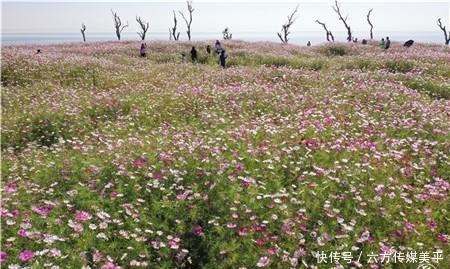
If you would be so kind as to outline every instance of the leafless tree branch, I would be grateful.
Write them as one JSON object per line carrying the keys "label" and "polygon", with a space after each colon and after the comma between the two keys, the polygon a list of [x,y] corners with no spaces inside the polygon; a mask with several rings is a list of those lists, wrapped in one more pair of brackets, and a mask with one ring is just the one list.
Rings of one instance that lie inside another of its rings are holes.
{"label": "leafless tree branch", "polygon": [[121,19],[120,18],[117,13],[112,10],[111,11],[113,16],[114,22],[114,26],[116,30],[116,33],[118,40],[121,40],[121,32],[122,32],[124,28],[128,27],[128,21],[126,25],[122,25]]}
{"label": "leafless tree branch", "polygon": [[84,23],[83,22],[80,30],[82,35],[82,36],[84,43],[86,40],[85,35],[86,27]]}
{"label": "leafless tree branch", "polygon": [[179,38],[180,34],[180,32],[177,32],[177,20],[175,11],[173,9],[174,22],[174,26],[168,30],[171,32],[171,35],[176,42]]}
{"label": "leafless tree branch", "polygon": [[295,15],[298,11],[298,5],[293,12],[289,15],[287,17],[288,21],[284,24],[283,23],[281,32],[278,32],[277,34],[281,41],[285,44],[287,44],[289,40],[288,35],[289,37],[290,32],[289,31],[290,28],[293,24],[297,18],[294,17]]}
{"label": "leafless tree branch", "polygon": [[370,25],[370,39],[373,39],[373,25],[370,20],[370,16],[372,11],[374,10],[372,9],[371,8],[368,12],[367,17],[368,24]]}
{"label": "leafless tree branch", "polygon": [[440,29],[444,32],[445,44],[448,45],[449,45],[450,41],[450,30],[447,34],[446,26],[443,26],[441,20],[441,19],[440,17],[437,21],[437,24]]}
{"label": "leafless tree branch", "polygon": [[146,22],[141,19],[141,17],[136,17],[136,20],[139,25],[141,29],[141,31],[139,32],[137,32],[141,39],[141,40],[145,40],[145,37],[147,32],[149,28],[149,22]]}
{"label": "leafless tree branch", "polygon": [[335,0],[335,6],[332,7],[334,11],[338,14],[339,18],[343,23],[345,27],[347,30],[347,41],[352,41],[352,34],[351,29],[348,23],[347,22],[348,16],[345,17],[345,20],[340,9],[340,7],[337,1],[338,0]]}
{"label": "leafless tree branch", "polygon": [[187,31],[186,32],[188,36],[188,39],[190,42],[191,38],[191,29],[192,19],[192,15],[194,11],[193,7],[192,6],[192,1],[187,1],[187,6],[189,14],[189,20],[187,19],[182,11],[179,11],[180,15],[181,15],[185,22],[187,27]]}
{"label": "leafless tree branch", "polygon": [[[324,24],[326,23],[321,22],[318,20],[316,20],[316,23],[321,24],[324,29],[326,33],[326,38],[328,42],[333,41],[334,43],[334,37],[331,31],[327,29],[326,25]],[[331,41],[330,39],[331,37]]]}

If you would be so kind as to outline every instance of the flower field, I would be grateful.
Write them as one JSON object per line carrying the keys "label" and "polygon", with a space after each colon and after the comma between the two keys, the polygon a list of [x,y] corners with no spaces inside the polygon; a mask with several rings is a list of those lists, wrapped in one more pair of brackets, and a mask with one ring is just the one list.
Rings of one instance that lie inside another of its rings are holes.
{"label": "flower field", "polygon": [[[149,42],[147,58],[139,57],[140,42],[81,43],[42,46],[40,55],[33,46],[2,46],[1,82],[2,96],[1,268],[390,268],[417,268],[420,263],[431,263],[437,268],[450,268],[450,160],[450,47],[416,44],[408,49],[396,43],[387,51],[372,42],[368,45],[339,43],[309,47],[236,41],[223,42],[228,56],[227,69],[219,68],[217,55],[206,55],[206,42]],[[194,43],[200,56],[196,64],[181,59],[181,53],[188,53]]]}

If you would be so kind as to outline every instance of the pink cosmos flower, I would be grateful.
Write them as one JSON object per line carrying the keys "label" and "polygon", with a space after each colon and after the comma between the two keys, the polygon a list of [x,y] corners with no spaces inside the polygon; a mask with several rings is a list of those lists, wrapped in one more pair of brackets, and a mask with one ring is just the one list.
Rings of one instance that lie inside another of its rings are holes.
{"label": "pink cosmos flower", "polygon": [[91,219],[92,217],[88,212],[82,211],[77,211],[76,214],[76,221],[79,222],[83,222]]}
{"label": "pink cosmos flower", "polygon": [[303,247],[301,247],[294,252],[294,257],[296,257],[297,258],[306,256],[307,252],[306,251]]}
{"label": "pink cosmos flower", "polygon": [[114,191],[113,190],[110,194],[110,197],[113,199],[117,197],[118,196],[118,192]]}
{"label": "pink cosmos flower", "polygon": [[444,243],[448,243],[448,239],[446,235],[442,234],[438,234],[437,236],[438,240],[439,240]]}
{"label": "pink cosmos flower", "polygon": [[20,236],[25,238],[28,237],[27,233],[24,229],[20,229],[18,232],[18,233]]}
{"label": "pink cosmos flower", "polygon": [[264,256],[260,258],[256,265],[258,267],[265,267],[269,265],[270,261],[270,259],[266,256]]}
{"label": "pink cosmos flower", "polygon": [[409,231],[413,231],[414,229],[414,225],[413,224],[409,222],[405,222],[404,224],[406,229]]}
{"label": "pink cosmos flower", "polygon": [[202,227],[200,225],[196,225],[193,229],[193,233],[199,236],[205,235],[204,234],[202,230]]}
{"label": "pink cosmos flower", "polygon": [[100,268],[103,269],[120,269],[121,267],[111,262],[109,262],[105,264]]}
{"label": "pink cosmos flower", "polygon": [[244,165],[241,163],[239,163],[236,165],[236,169],[240,172],[244,170]]}
{"label": "pink cosmos flower", "polygon": [[175,241],[177,240],[172,239],[171,238],[168,242],[169,247],[172,249],[178,249],[180,245],[179,242]]}
{"label": "pink cosmos flower", "polygon": [[13,193],[17,191],[17,184],[13,183],[10,184],[4,189],[5,193],[9,194]]}
{"label": "pink cosmos flower", "polygon": [[429,225],[430,228],[433,229],[437,228],[437,223],[431,220],[428,225]]}
{"label": "pink cosmos flower", "polygon": [[19,259],[24,262],[26,262],[32,259],[33,259],[34,255],[34,252],[30,250],[23,250],[19,255]]}
{"label": "pink cosmos flower", "polygon": [[45,205],[43,206],[32,206],[31,209],[33,211],[40,215],[45,217],[49,214],[53,207],[50,205]]}
{"label": "pink cosmos flower", "polygon": [[246,228],[241,228],[240,230],[239,228],[238,235],[241,236],[246,236],[248,233],[248,229]]}
{"label": "pink cosmos flower", "polygon": [[5,262],[8,258],[8,254],[5,252],[1,251],[0,254],[0,263],[1,263]]}

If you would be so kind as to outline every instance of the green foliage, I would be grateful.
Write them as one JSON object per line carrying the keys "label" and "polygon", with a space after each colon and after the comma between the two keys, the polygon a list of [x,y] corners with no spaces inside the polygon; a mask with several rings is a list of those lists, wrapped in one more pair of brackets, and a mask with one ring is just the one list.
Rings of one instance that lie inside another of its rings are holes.
{"label": "green foliage", "polygon": [[351,51],[350,50],[347,46],[338,44],[330,44],[332,45],[327,45],[320,48],[319,51],[321,53],[326,56],[343,56],[350,55]]}
{"label": "green foliage", "polygon": [[447,84],[440,84],[437,82],[425,80],[414,79],[412,80],[407,80],[404,84],[408,87],[428,94],[433,97],[438,98],[450,99],[450,86]]}
{"label": "green foliage", "polygon": [[44,146],[50,146],[57,142],[59,138],[64,138],[69,135],[70,123],[68,119],[61,115],[57,114],[42,113],[34,116],[30,118],[24,119],[18,122],[14,132],[10,133],[7,137],[2,137],[2,148],[12,147],[15,148],[20,148],[30,142],[35,142],[39,145]]}
{"label": "green foliage", "polygon": [[385,62],[384,63],[384,68],[386,68],[389,72],[396,73],[405,73],[413,71],[415,67],[413,63],[407,60],[389,60]]}

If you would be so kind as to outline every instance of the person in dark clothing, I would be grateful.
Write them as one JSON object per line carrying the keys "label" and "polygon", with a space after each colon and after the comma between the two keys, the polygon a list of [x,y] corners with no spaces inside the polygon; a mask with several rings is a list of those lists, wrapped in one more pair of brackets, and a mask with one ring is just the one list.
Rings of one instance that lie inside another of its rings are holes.
{"label": "person in dark clothing", "polygon": [[215,51],[218,55],[219,54],[223,51],[223,49],[219,40],[216,40],[215,47]]}
{"label": "person in dark clothing", "polygon": [[391,42],[389,38],[390,37],[386,37],[386,40],[385,47],[384,47],[386,50],[389,49],[389,48],[391,44]]}
{"label": "person in dark clothing", "polygon": [[311,42],[309,40],[307,43],[308,48],[310,45],[311,47]]}
{"label": "person in dark clothing", "polygon": [[36,54],[40,54],[41,53],[41,49],[37,49],[37,50]]}
{"label": "person in dark clothing", "polygon": [[212,46],[208,45],[207,44],[206,51],[208,55],[211,54],[211,47]]}
{"label": "person in dark clothing", "polygon": [[386,39],[382,38],[379,46],[382,48],[386,47],[385,46],[385,40]]}
{"label": "person in dark clothing", "polygon": [[146,57],[146,48],[147,48],[146,44],[142,43],[141,45],[140,52],[140,56],[142,57]]}
{"label": "person in dark clothing", "polygon": [[228,56],[226,55],[225,54],[225,50],[222,50],[220,54],[220,58],[219,56],[220,62],[220,64],[224,69],[226,65],[226,60]]}
{"label": "person in dark clothing", "polygon": [[193,46],[190,52],[191,54],[191,58],[192,62],[197,62],[197,52],[195,48],[195,46]]}
{"label": "person in dark clothing", "polygon": [[409,47],[408,48],[412,46],[414,42],[413,40],[409,40],[405,42],[403,46],[405,47]]}

